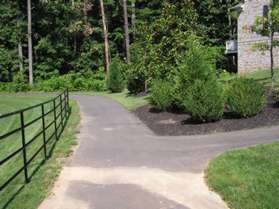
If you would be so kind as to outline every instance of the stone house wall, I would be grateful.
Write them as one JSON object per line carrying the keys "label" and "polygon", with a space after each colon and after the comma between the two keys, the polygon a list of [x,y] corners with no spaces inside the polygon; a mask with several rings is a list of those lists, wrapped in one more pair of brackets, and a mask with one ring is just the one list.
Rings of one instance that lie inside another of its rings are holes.
{"label": "stone house wall", "polygon": [[[270,60],[269,51],[263,52],[255,49],[255,43],[269,43],[268,37],[264,37],[252,31],[252,27],[255,22],[257,16],[263,16],[263,10],[264,5],[269,5],[271,0],[245,0],[243,6],[243,10],[240,15],[238,21],[238,73],[245,73],[261,69],[268,69],[270,66]],[[279,66],[279,47],[274,48],[274,58],[275,66]],[[279,38],[279,34],[277,34],[275,38]]]}

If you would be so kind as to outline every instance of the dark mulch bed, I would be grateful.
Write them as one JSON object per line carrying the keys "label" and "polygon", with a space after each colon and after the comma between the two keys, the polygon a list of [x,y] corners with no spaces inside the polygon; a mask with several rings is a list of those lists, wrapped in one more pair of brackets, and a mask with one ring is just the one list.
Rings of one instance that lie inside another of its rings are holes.
{"label": "dark mulch bed", "polygon": [[158,135],[170,135],[174,136],[185,135],[190,135],[209,134],[219,132],[228,132],[232,131],[250,129],[262,127],[269,126],[279,125],[279,105],[275,103],[274,99],[271,96],[268,100],[268,104],[264,111],[254,117],[245,119],[237,119],[232,117],[230,113],[225,113],[224,119],[220,121],[212,123],[196,124],[198,123],[193,122],[188,114],[176,112],[158,112],[148,105],[140,108],[133,112],[151,129]]}

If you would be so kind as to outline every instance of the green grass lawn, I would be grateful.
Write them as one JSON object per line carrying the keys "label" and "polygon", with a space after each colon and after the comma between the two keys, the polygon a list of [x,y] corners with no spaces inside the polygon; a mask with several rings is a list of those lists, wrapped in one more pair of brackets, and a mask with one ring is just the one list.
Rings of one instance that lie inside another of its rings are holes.
{"label": "green grass lawn", "polygon": [[[260,70],[258,71],[257,71],[250,73],[247,74],[246,77],[255,79],[257,81],[265,85],[266,86],[270,86],[271,82],[271,75],[270,70]],[[279,82],[279,69],[275,69],[275,82],[278,86]]]}
{"label": "green grass lawn", "polygon": [[279,143],[275,143],[270,145],[261,145],[251,148],[228,152],[218,157],[210,163],[207,173],[207,178],[209,186],[215,191],[219,193],[232,209],[279,209],[279,203]]}
{"label": "green grass lawn", "polygon": [[[239,76],[243,76],[248,78],[251,78],[268,87],[269,86],[271,85],[271,75],[270,70],[266,69],[267,70],[260,70],[253,72],[242,75]],[[240,75],[234,74],[225,74],[225,76],[220,76],[222,77],[218,79],[222,82],[228,82],[233,79]],[[275,85],[278,86],[279,84],[279,69],[275,69],[274,74],[275,72]]]}
{"label": "green grass lawn", "polygon": [[[75,143],[75,135],[80,118],[78,105],[73,100],[70,103],[72,109],[72,113],[70,117],[67,125],[60,139],[56,144],[51,156],[44,164],[41,164],[44,157],[43,152],[38,155],[28,168],[29,174],[34,173],[30,183],[25,185],[24,182],[23,173],[18,177],[5,189],[0,194],[0,208],[23,209],[33,209],[37,208],[41,201],[46,197],[58,174],[61,169],[62,164],[60,159],[68,156],[71,152],[71,148]],[[40,103],[51,98],[48,97],[38,97],[2,96],[0,102],[0,114],[2,114]],[[0,142],[0,159],[2,159],[13,152],[21,146],[21,141],[20,132]],[[20,153],[2,167],[1,165],[0,174],[0,184],[1,184],[23,165],[22,153]],[[19,116],[18,115],[0,120],[0,131],[1,135],[19,126]],[[42,126],[41,119],[26,129],[26,140],[27,142],[41,130]],[[38,137],[27,149],[27,158],[33,155],[38,148],[42,145],[42,137]],[[29,111],[24,114],[25,120],[27,122],[39,116],[41,110],[40,107]],[[48,146],[48,153],[50,153],[56,139],[53,139]],[[53,114],[51,114],[45,118],[47,123],[53,119]],[[52,107],[52,103],[45,106],[46,111]],[[49,136],[53,131],[54,127],[51,127],[48,132]],[[11,200],[8,206],[4,205]]]}
{"label": "green grass lawn", "polygon": [[128,91],[126,89],[126,91],[119,93],[111,93],[107,91],[105,92],[96,92],[92,93],[88,92],[76,92],[72,94],[90,95],[97,96],[101,96],[109,98],[119,103],[125,107],[127,109],[131,111],[148,104],[148,96],[139,96],[129,95]]}

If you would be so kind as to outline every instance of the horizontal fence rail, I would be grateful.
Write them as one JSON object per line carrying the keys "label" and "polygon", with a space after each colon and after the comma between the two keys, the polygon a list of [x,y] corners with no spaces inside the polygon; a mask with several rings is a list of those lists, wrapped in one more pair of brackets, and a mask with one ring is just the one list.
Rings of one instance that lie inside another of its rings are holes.
{"label": "horizontal fence rail", "polygon": [[[14,140],[13,136],[15,135],[21,139],[20,145],[17,149],[0,160],[0,170],[13,159],[17,160],[18,155],[22,155],[23,166],[19,168],[14,168],[16,171],[5,179],[2,179],[3,182],[0,183],[0,193],[15,179],[20,175],[24,173],[24,180],[26,184],[31,180],[31,176],[32,176],[29,172],[29,168],[34,161],[34,160],[41,152],[43,155],[43,161],[47,160],[50,156],[55,144],[59,139],[65,127],[71,112],[69,102],[69,91],[65,90],[64,92],[52,99],[48,101],[29,107],[9,113],[0,116],[0,121],[9,119],[13,117],[18,119],[19,126],[5,133],[0,133],[0,143],[6,140]],[[26,133],[28,128],[33,127],[31,126],[39,123],[40,128],[34,133],[31,138],[27,140],[27,135]],[[28,111],[38,111],[38,116],[37,116],[29,121],[25,118]],[[39,147],[36,147],[31,155],[28,155],[27,149],[32,146],[35,142],[39,143]],[[37,141],[40,139],[41,137],[41,141]],[[52,145],[50,149],[50,144]]]}

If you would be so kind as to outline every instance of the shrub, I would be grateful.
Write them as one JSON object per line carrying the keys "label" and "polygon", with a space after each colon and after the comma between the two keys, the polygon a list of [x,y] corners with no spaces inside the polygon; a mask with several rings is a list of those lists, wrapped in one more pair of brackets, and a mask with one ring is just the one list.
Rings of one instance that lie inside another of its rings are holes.
{"label": "shrub", "polygon": [[211,78],[215,78],[216,76],[216,66],[215,59],[218,55],[216,49],[211,47],[204,46],[198,43],[195,44],[197,45],[192,45],[185,56],[182,57],[178,68],[178,80],[181,86],[184,90],[192,84],[194,83],[192,82],[198,79],[199,80],[207,80]]}
{"label": "shrub", "polygon": [[123,91],[124,87],[124,79],[122,73],[122,65],[121,60],[117,57],[115,58],[114,58],[110,66],[109,76],[108,79],[107,83],[107,87],[111,92],[115,93]]}
{"label": "shrub", "polygon": [[256,115],[260,112],[262,111],[266,104],[267,99],[265,95],[265,90],[263,86],[252,79],[242,78],[238,78],[234,80],[233,80],[228,88],[227,93],[227,104],[229,111],[239,117],[245,117],[243,118],[251,117]]}
{"label": "shrub", "polygon": [[156,109],[161,110],[165,110],[169,108],[172,105],[173,101],[173,95],[174,91],[173,90],[173,86],[171,82],[160,80],[154,80],[151,88],[150,101],[150,102]]}
{"label": "shrub", "polygon": [[217,82],[215,78],[207,81],[195,80],[193,84],[188,88],[183,101],[183,105],[186,111],[191,114],[193,120],[200,122],[211,122],[220,120],[222,118],[224,110],[224,101],[223,90],[221,86]]}
{"label": "shrub", "polygon": [[192,86],[195,81],[197,80],[205,82],[211,80],[216,80],[216,66],[214,62],[215,58],[217,55],[216,49],[202,45],[197,42],[191,46],[186,55],[180,58],[179,64],[176,77],[176,102],[177,106],[182,106],[180,105],[184,103],[186,95],[185,95],[188,91],[187,89]]}
{"label": "shrub", "polygon": [[13,79],[13,82],[1,82],[0,85],[0,92],[25,92],[31,90],[31,88],[24,77],[25,76],[21,73],[19,73],[15,75]]}
{"label": "shrub", "polygon": [[79,73],[71,73],[58,77],[53,77],[50,79],[45,81],[41,81],[36,84],[35,89],[39,91],[51,92],[63,90],[67,88],[71,91],[104,91],[105,89],[105,82],[103,74],[105,74],[103,72],[99,71],[95,72]]}

